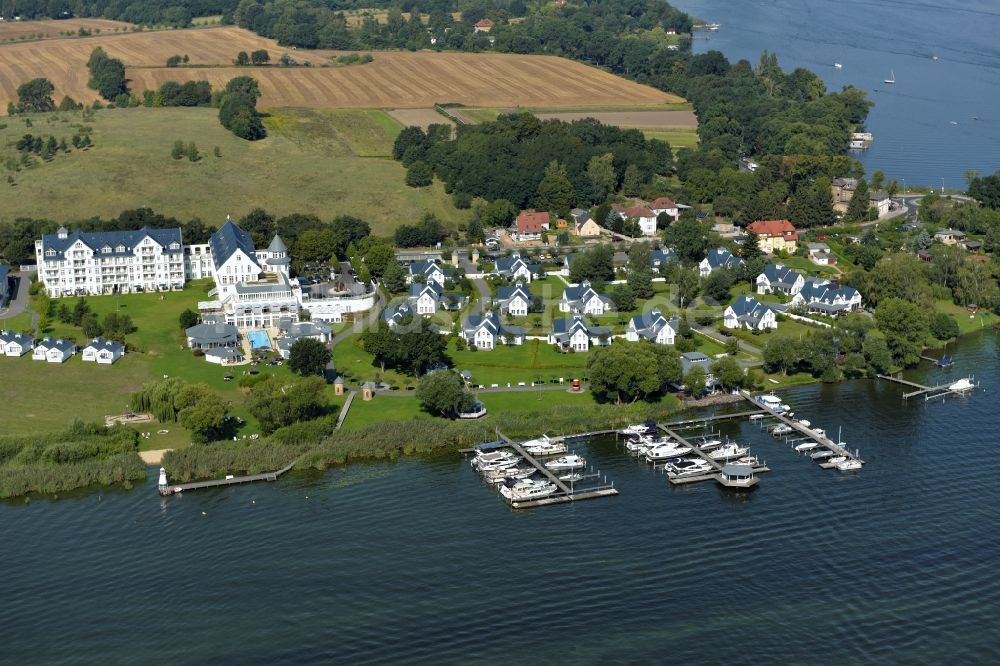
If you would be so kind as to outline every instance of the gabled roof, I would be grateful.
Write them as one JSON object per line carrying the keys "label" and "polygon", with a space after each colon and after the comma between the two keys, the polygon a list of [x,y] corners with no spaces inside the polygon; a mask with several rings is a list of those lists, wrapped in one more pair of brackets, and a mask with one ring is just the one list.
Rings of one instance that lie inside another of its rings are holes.
{"label": "gabled roof", "polygon": [[661,330],[668,326],[676,333],[678,327],[679,321],[677,317],[673,317],[668,321],[659,310],[651,310],[635,316],[631,319],[631,325],[639,336],[649,340],[655,340]]}
{"label": "gabled roof", "polygon": [[413,310],[408,303],[403,303],[395,307],[389,307],[382,313],[382,319],[388,323],[397,323],[404,318],[414,314]]}
{"label": "gabled roof", "polygon": [[582,331],[590,337],[597,337],[610,334],[610,328],[604,327],[590,326],[583,317],[582,315],[574,315],[570,317],[552,320],[552,334],[558,337],[563,336],[568,338],[578,331]]}
{"label": "gabled roof", "polygon": [[440,298],[443,292],[443,288],[436,282],[431,282],[427,283],[414,283],[409,286],[409,296],[415,299],[427,293],[436,300]]}
{"label": "gabled roof", "polygon": [[532,301],[532,296],[529,289],[519,283],[513,286],[502,286],[497,289],[497,300],[506,302],[511,300],[517,296],[521,296],[529,305]]}
{"label": "gabled roof", "polygon": [[748,230],[752,231],[760,236],[773,237],[784,237],[790,240],[797,239],[796,230],[789,220],[762,220],[753,222],[747,226]]}
{"label": "gabled roof", "polygon": [[245,231],[239,228],[228,216],[226,222],[211,236],[210,241],[214,264],[217,270],[223,265],[238,251],[243,251],[250,259],[256,263],[255,247],[251,236]]}
{"label": "gabled roof", "polygon": [[524,328],[504,324],[496,311],[489,311],[483,315],[469,315],[463,324],[463,330],[466,335],[474,335],[475,332],[481,329],[485,329],[496,336],[511,335],[517,337],[524,336]]}
{"label": "gabled roof", "polygon": [[36,346],[36,350],[40,348],[45,351],[53,350],[66,351],[72,351],[76,347],[75,342],[65,339],[54,339],[50,337],[46,337]]}
{"label": "gabled roof", "polygon": [[658,248],[651,251],[651,267],[657,267],[662,264],[679,261],[679,258],[675,251],[671,248]]}
{"label": "gabled roof", "polygon": [[6,345],[12,343],[18,343],[24,346],[30,346],[34,341],[32,336],[22,333],[10,331],[0,331],[0,344]]}
{"label": "gabled roof", "polygon": [[[42,241],[43,252],[47,254],[50,249],[57,253],[53,256],[46,256],[46,260],[61,260],[66,250],[79,240],[97,255],[113,257],[132,255],[135,247],[148,237],[161,246],[166,254],[180,254],[183,250],[181,228],[156,229],[143,226],[140,230],[96,232],[84,232],[78,231],[66,234],[66,238],[60,238],[58,234],[48,234],[43,236]],[[175,248],[171,249],[170,244],[176,244]],[[63,227],[59,231],[66,231]]]}
{"label": "gabled roof", "polygon": [[810,304],[819,303],[834,304],[837,300],[849,302],[854,299],[859,293],[854,287],[841,287],[837,284],[823,278],[812,278],[807,280],[799,294],[804,302]]}
{"label": "gabled roof", "polygon": [[88,349],[92,349],[98,352],[103,351],[109,351],[113,353],[120,353],[124,351],[124,346],[120,343],[116,341],[103,339],[99,337],[94,339],[84,347],[84,350]]}
{"label": "gabled roof", "polygon": [[591,219],[589,211],[584,209],[579,208],[575,208],[571,210],[571,215],[578,224],[582,224]]}
{"label": "gabled roof", "polygon": [[669,197],[664,196],[656,199],[650,204],[650,209],[672,209],[677,207],[677,204]]}
{"label": "gabled roof", "polygon": [[570,302],[586,302],[595,298],[599,298],[607,303],[611,302],[609,297],[598,294],[592,287],[590,282],[586,280],[579,284],[572,286],[567,286],[564,290],[563,299]]}
{"label": "gabled roof", "polygon": [[799,273],[782,264],[768,264],[765,268],[762,274],[772,286],[778,286],[788,288],[792,287],[801,276]]}
{"label": "gabled roof", "polygon": [[530,271],[530,269],[526,262],[521,258],[519,254],[514,254],[509,257],[501,257],[496,260],[496,270],[500,275],[508,276],[512,274],[522,266],[526,269]]}
{"label": "gabled roof", "polygon": [[753,297],[748,295],[744,295],[735,299],[729,307],[736,318],[741,321],[748,321],[754,323],[759,322],[762,317],[771,309],[767,306],[762,304]]}
{"label": "gabled roof", "polygon": [[720,268],[729,268],[744,264],[743,260],[735,256],[728,250],[724,248],[716,248],[709,251],[705,259],[712,270]]}
{"label": "gabled roof", "polygon": [[628,207],[618,204],[613,204],[612,208],[622,216],[628,218],[645,218],[656,217],[656,215],[647,204],[638,204]]}
{"label": "gabled roof", "polygon": [[432,260],[421,260],[412,262],[409,265],[409,271],[410,275],[429,275],[435,272],[444,272],[436,262]]}
{"label": "gabled roof", "polygon": [[550,217],[548,211],[536,211],[533,209],[528,209],[523,211],[517,216],[516,223],[517,229],[519,233],[539,233],[543,230],[544,226],[550,224]]}
{"label": "gabled roof", "polygon": [[965,233],[959,230],[949,228],[936,231],[934,235],[936,237],[966,237]]}
{"label": "gabled roof", "polygon": [[483,18],[478,21],[475,25],[475,27],[486,28],[491,28],[495,25],[493,21],[487,18]]}

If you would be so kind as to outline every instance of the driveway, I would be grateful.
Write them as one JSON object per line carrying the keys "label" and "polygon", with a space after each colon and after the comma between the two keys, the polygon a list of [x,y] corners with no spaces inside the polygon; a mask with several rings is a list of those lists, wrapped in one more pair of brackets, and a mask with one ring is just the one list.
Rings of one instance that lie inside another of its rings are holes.
{"label": "driveway", "polygon": [[0,320],[14,317],[25,311],[28,305],[29,298],[30,278],[30,272],[18,273],[12,273],[14,287],[16,291],[7,308],[0,309]]}
{"label": "driveway", "polygon": [[[486,306],[492,299],[492,293],[489,286],[484,278],[471,279],[479,293],[479,299],[472,311],[473,314],[481,314]],[[459,266],[467,275],[476,273],[477,269],[466,254],[461,254],[459,261]]]}

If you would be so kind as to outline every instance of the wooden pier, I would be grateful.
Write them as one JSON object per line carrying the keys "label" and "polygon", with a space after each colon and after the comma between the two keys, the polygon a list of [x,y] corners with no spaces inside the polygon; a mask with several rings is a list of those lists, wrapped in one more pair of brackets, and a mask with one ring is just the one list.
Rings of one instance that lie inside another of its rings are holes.
{"label": "wooden pier", "polygon": [[281,476],[292,469],[297,461],[294,461],[285,467],[276,471],[253,475],[243,476],[232,476],[224,479],[220,479],[179,484],[170,484],[159,487],[159,493],[164,496],[180,494],[184,491],[241,484],[259,481],[274,482]]}
{"label": "wooden pier", "polygon": [[[657,426],[669,436],[673,438],[683,445],[690,448],[694,454],[700,457],[711,465],[714,471],[703,475],[676,479],[674,478],[668,479],[672,485],[683,485],[705,481],[718,480],[721,476],[722,468],[724,464],[712,459],[708,453],[701,450],[695,445],[668,427],[668,423]],[[755,474],[772,471],[764,465],[755,465],[753,468]],[[743,414],[732,414],[726,416],[729,418],[735,418]],[[748,412],[748,414],[758,412]]]}
{"label": "wooden pier", "polygon": [[763,409],[756,409],[742,412],[709,416],[700,418],[689,419],[669,422],[664,424],[660,424],[660,428],[683,428],[701,425],[720,420],[727,420],[747,417],[759,414],[772,414],[768,411]]}
{"label": "wooden pier", "polygon": [[949,383],[935,386],[928,386],[900,378],[881,374],[876,377],[906,386],[917,389],[909,392],[904,392],[902,396],[904,400],[921,395],[925,395],[929,398],[940,397],[937,395],[928,395],[934,393],[947,394],[953,392],[950,387],[954,384],[954,380],[950,381]]}
{"label": "wooden pier", "polygon": [[[578,489],[560,479],[540,461],[535,457],[527,452],[520,444],[512,440],[498,430],[497,434],[498,440],[470,448],[460,450],[461,453],[473,453],[477,451],[491,450],[501,448],[511,448],[529,464],[544,476],[560,490],[556,493],[539,499],[523,501],[514,501],[510,503],[513,508],[518,509],[537,507],[618,495],[619,491],[612,484]],[[550,438],[551,441],[564,441],[569,438],[588,436],[592,434],[606,434],[615,430],[592,433]]]}

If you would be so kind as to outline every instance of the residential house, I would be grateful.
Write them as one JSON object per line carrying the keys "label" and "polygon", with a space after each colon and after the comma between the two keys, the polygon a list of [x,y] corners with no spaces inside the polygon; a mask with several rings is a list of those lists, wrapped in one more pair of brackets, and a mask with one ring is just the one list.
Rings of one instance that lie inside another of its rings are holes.
{"label": "residential house", "polygon": [[983,244],[979,241],[973,240],[966,240],[959,243],[959,245],[969,252],[979,252],[982,248]]}
{"label": "residential house", "polygon": [[408,268],[407,283],[410,284],[423,281],[425,284],[435,283],[444,288],[446,278],[449,277],[450,270],[447,272],[433,260],[424,260],[411,262]]}
{"label": "residential house", "polygon": [[501,314],[508,314],[515,317],[520,317],[527,316],[531,306],[533,298],[530,290],[520,283],[510,287],[498,287],[497,294],[495,301],[494,301]]}
{"label": "residential house", "polygon": [[291,348],[297,341],[304,339],[311,339],[326,344],[332,340],[332,329],[327,323],[317,321],[293,322],[290,318],[280,320],[278,325],[279,335],[275,341],[275,347],[283,359],[289,359]]}
{"label": "residential house", "polygon": [[539,212],[532,209],[522,210],[516,219],[514,234],[515,240],[523,242],[541,240],[542,232],[550,228],[550,217],[548,212],[544,211]]}
{"label": "residential house", "polygon": [[799,292],[804,284],[804,279],[802,275],[782,264],[768,264],[762,273],[758,275],[755,282],[757,294],[779,293],[791,296]]}
{"label": "residential house", "polygon": [[614,305],[610,297],[597,293],[592,287],[590,282],[585,280],[581,284],[566,287],[559,305],[560,312],[567,312],[580,313],[599,316],[614,309]]}
{"label": "residential house", "polygon": [[696,367],[700,368],[704,371],[706,388],[710,390],[715,387],[716,383],[712,369],[713,362],[711,358],[704,353],[695,351],[681,354],[680,359],[682,370],[682,375],[687,376],[690,371]]}
{"label": "residential house", "polygon": [[777,323],[775,312],[769,307],[759,302],[753,296],[745,295],[737,298],[724,312],[723,323],[726,328],[745,328],[749,330],[764,330],[777,328]]}
{"label": "residential house", "polygon": [[414,317],[414,311],[412,306],[407,302],[392,306],[387,307],[382,314],[382,318],[386,323],[390,329],[394,329],[408,319]]}
{"label": "residential house", "polygon": [[659,270],[661,266],[672,263],[679,262],[679,258],[675,251],[671,248],[657,248],[652,250],[650,255],[651,267],[654,271]]}
{"label": "residential house", "polygon": [[613,204],[613,209],[624,219],[632,219],[636,221],[640,229],[643,236],[655,236],[657,232],[657,227],[656,214],[645,204],[641,203],[631,206],[625,206],[618,204]]}
{"label": "residential house", "polygon": [[587,210],[577,208],[570,211],[574,222],[573,233],[582,238],[596,238],[601,236],[602,230],[600,226],[591,216]]}
{"label": "residential house", "polygon": [[862,298],[858,290],[851,287],[842,287],[830,280],[819,278],[811,278],[806,280],[802,288],[792,299],[790,303],[792,307],[804,309],[808,312],[830,316],[836,316],[843,313],[858,311],[862,309]]}
{"label": "residential house", "polygon": [[17,333],[10,331],[0,331],[0,355],[12,357],[20,357],[32,350],[34,343],[32,336],[22,333]]}
{"label": "residential house", "polygon": [[807,243],[809,258],[814,264],[822,266],[831,266],[836,265],[837,261],[836,256],[832,253],[828,244],[816,242],[814,243]]}
{"label": "residential house", "polygon": [[676,337],[679,325],[679,321],[675,316],[668,320],[659,310],[652,310],[636,316],[630,320],[625,336],[626,340],[634,342],[643,339],[656,344],[673,345]]}
{"label": "residential house", "polygon": [[877,209],[879,218],[883,217],[890,212],[891,206],[891,200],[887,192],[883,190],[876,190],[869,193],[869,208],[873,208]]}
{"label": "residential house", "polygon": [[94,362],[109,365],[115,362],[125,354],[125,346],[119,342],[111,340],[106,340],[100,337],[94,339],[83,348],[81,356],[83,361]]}
{"label": "residential house", "polygon": [[663,196],[655,199],[649,206],[650,210],[658,217],[661,213],[665,213],[671,217],[676,221],[679,215],[679,206],[671,198]]}
{"label": "residential house", "polygon": [[766,253],[771,254],[781,251],[785,251],[792,255],[796,250],[798,237],[795,227],[787,220],[765,220],[753,222],[746,228],[758,235],[760,249]]}
{"label": "residential house", "polygon": [[961,231],[949,228],[937,231],[934,235],[934,240],[948,246],[952,246],[967,240],[967,237],[965,233]]}
{"label": "residential house", "polygon": [[469,315],[462,325],[462,335],[468,345],[473,346],[478,350],[493,350],[498,344],[522,345],[525,339],[524,330],[519,327],[504,324],[499,314],[495,311],[490,311],[482,315]]}
{"label": "residential house", "polygon": [[69,340],[46,337],[35,346],[32,352],[32,360],[41,360],[53,363],[62,363],[75,354],[77,349],[75,343]]}
{"label": "residential house", "polygon": [[728,250],[724,248],[716,248],[709,251],[705,258],[699,264],[700,277],[706,277],[716,270],[723,269],[734,269],[744,264],[743,260],[735,256]]}
{"label": "residential house", "polygon": [[484,18],[474,23],[474,33],[484,33],[488,34],[492,29],[495,25],[494,21],[488,18]]}
{"label": "residential house", "polygon": [[519,253],[514,253],[509,257],[501,257],[496,260],[496,273],[507,280],[530,283],[533,275],[532,269],[522,257]]}
{"label": "residential house", "polygon": [[567,318],[554,320],[551,331],[548,337],[548,342],[557,346],[564,351],[585,352],[589,351],[590,346],[604,346],[611,343],[611,328],[592,326],[588,325],[582,315],[576,314]]}
{"label": "residential house", "polygon": [[421,283],[414,283],[410,285],[408,299],[413,311],[419,315],[428,316],[437,313],[443,293],[443,287],[436,282],[429,282],[425,284]]}
{"label": "residential house", "polygon": [[831,189],[833,197],[833,207],[836,212],[842,213],[846,213],[850,202],[857,187],[858,183],[857,179],[851,178],[835,178],[831,184]]}
{"label": "residential house", "polygon": [[205,350],[227,347],[236,347],[238,343],[238,332],[235,325],[224,323],[214,323],[204,322],[188,328],[185,332],[189,348]]}

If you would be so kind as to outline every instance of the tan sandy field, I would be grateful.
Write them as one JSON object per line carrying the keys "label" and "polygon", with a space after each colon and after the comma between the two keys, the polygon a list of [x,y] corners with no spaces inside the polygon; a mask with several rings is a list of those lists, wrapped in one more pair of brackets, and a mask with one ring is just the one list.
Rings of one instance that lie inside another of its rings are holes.
{"label": "tan sandy field", "polygon": [[132,24],[113,20],[90,18],[73,18],[64,20],[14,21],[6,21],[0,22],[0,42],[41,34],[44,39],[55,38],[61,38],[60,32],[71,31],[75,32],[82,28],[93,31],[99,30],[102,32],[113,33],[117,28],[119,32],[132,29]]}

